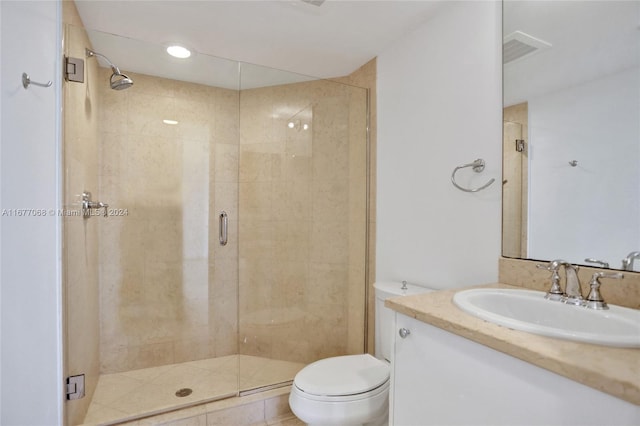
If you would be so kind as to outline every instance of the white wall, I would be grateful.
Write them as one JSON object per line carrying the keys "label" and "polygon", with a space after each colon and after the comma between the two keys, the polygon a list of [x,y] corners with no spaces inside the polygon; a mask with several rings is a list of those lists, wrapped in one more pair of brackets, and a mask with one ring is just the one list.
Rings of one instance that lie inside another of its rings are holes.
{"label": "white wall", "polygon": [[[1,111],[0,132],[0,210],[4,213],[1,217],[0,298],[1,355],[0,368],[2,373],[0,425],[53,425],[62,423],[62,388],[60,241],[60,222],[56,216],[48,214],[48,210],[59,207],[59,177],[60,69],[60,1],[0,1],[0,51],[1,55],[0,92]],[[30,87],[26,90],[22,87],[20,75],[25,71],[36,81],[52,80],[55,84],[50,88]],[[11,209],[29,209],[47,210],[46,216],[11,216]]]}
{"label": "white wall", "polygon": [[[638,67],[613,75],[531,99],[528,104],[530,150],[529,154],[530,190],[529,204],[528,257],[545,259],[562,257],[572,262],[583,263],[585,258],[591,257],[609,261],[613,267],[620,267],[622,259],[631,251],[640,250],[640,204],[638,185],[640,181],[640,129],[637,122],[640,115]],[[571,167],[568,163],[573,160],[579,161],[577,167]]]}
{"label": "white wall", "polygon": [[[2,182],[1,172],[2,168],[2,147],[1,143],[2,139],[2,106],[3,102],[1,101],[2,97],[2,82],[0,78],[0,187]],[[2,320],[2,287],[1,268],[0,270],[0,330],[1,332]],[[2,353],[1,349],[2,345],[1,340],[1,334],[0,336],[0,384],[2,384]],[[2,36],[2,32],[0,28],[0,72],[2,69]],[[2,386],[0,385],[0,419],[2,419]],[[0,244],[0,268],[2,264],[2,244]],[[0,219],[0,242],[2,238],[2,222]],[[0,3],[0,25],[2,22],[2,6]],[[0,188],[0,203],[1,203],[1,190]]]}
{"label": "white wall", "polygon": [[[501,10],[499,2],[452,2],[412,34],[388,47],[378,58],[378,128],[377,261],[376,280],[405,280],[439,288],[447,288],[496,281],[501,240],[501,151],[502,137],[501,60]],[[458,171],[459,183],[477,187],[492,177],[497,181],[485,190],[474,194],[461,192],[450,183],[450,176],[455,166],[471,162],[479,157],[484,158],[488,165],[483,173],[477,174],[468,169]]]}

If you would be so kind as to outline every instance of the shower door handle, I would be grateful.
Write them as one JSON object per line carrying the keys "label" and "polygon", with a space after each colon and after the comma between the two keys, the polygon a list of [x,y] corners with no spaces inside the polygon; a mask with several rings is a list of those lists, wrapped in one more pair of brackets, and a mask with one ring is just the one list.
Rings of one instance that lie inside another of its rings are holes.
{"label": "shower door handle", "polygon": [[224,246],[227,244],[228,240],[228,216],[226,212],[222,211],[219,216],[219,239],[220,245]]}

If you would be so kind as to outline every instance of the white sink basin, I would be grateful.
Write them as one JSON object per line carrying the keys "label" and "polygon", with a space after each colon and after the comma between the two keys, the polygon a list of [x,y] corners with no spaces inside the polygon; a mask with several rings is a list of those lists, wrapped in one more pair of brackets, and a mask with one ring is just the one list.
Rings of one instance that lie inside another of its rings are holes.
{"label": "white sink basin", "polygon": [[551,337],[616,347],[640,348],[640,310],[609,305],[609,310],[594,310],[544,299],[545,292],[528,290],[483,288],[460,291],[454,295],[453,302],[462,310],[481,319],[513,329]]}

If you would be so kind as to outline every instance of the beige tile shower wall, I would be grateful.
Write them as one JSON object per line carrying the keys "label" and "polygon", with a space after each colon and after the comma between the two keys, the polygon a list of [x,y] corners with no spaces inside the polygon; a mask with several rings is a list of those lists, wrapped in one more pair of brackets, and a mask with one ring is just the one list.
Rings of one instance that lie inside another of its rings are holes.
{"label": "beige tile shower wall", "polygon": [[[108,373],[236,353],[237,307],[236,279],[237,275],[237,206],[238,92],[137,74],[129,74],[135,85],[126,91],[114,91],[109,88],[110,69],[101,69],[99,91],[103,102],[100,119],[100,198],[120,215],[100,220],[100,314],[101,372]],[[222,248],[218,243],[218,213],[226,209],[230,220],[230,244]],[[177,125],[163,124],[164,119],[179,121]]]}
{"label": "beige tile shower wall", "polygon": [[310,362],[319,358],[362,351],[364,339],[364,288],[366,185],[366,90],[325,81],[311,82],[241,91],[239,200],[240,212],[240,353],[300,362]]}
{"label": "beige tile shower wall", "polygon": [[[65,413],[68,425],[81,424],[97,383],[99,373],[98,262],[98,221],[94,219],[86,220],[81,215],[81,195],[84,190],[98,191],[98,122],[99,108],[97,68],[96,63],[88,63],[85,84],[63,82],[64,110],[64,134],[63,153],[64,181],[63,210],[69,214],[63,217],[63,275],[65,303],[65,375],[85,374],[86,398],[65,403]],[[90,45],[73,2],[64,1],[63,7],[65,55],[84,59],[84,48]]]}

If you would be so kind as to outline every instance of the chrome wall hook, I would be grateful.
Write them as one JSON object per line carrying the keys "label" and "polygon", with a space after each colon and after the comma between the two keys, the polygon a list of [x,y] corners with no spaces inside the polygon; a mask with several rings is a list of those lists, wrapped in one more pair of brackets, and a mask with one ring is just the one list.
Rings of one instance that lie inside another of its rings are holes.
{"label": "chrome wall hook", "polygon": [[41,83],[33,81],[32,81],[30,77],[27,73],[23,73],[22,76],[22,84],[25,89],[27,89],[31,84],[42,87],[49,87],[52,85],[52,81],[49,81],[45,83]]}
{"label": "chrome wall hook", "polygon": [[455,180],[455,175],[457,171],[463,168],[472,167],[474,172],[479,173],[483,171],[485,167],[485,161],[482,159],[477,159],[471,163],[466,164],[456,167],[453,171],[451,176],[451,180],[454,186],[462,191],[467,192],[477,192],[486,188],[492,184],[496,179],[492,178],[485,184],[480,187],[472,189],[462,187],[457,184]]}

